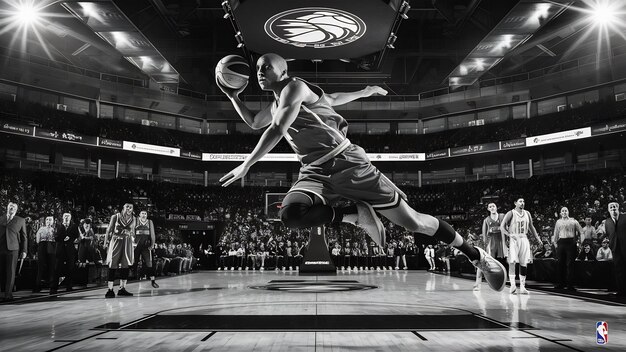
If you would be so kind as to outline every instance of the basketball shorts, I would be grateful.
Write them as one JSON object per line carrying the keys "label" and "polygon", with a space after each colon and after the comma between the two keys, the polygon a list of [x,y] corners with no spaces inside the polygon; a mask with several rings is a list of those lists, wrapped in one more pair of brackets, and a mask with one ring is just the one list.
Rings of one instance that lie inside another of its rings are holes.
{"label": "basketball shorts", "polygon": [[134,263],[133,239],[129,236],[123,236],[113,235],[111,240],[109,244],[107,255],[107,263],[110,269],[127,268]]}
{"label": "basketball shorts", "polygon": [[493,257],[498,258],[504,258],[506,253],[504,252],[502,240],[502,236],[501,232],[497,232],[493,233],[488,233],[487,236],[488,243],[486,245],[487,253]]}
{"label": "basketball shorts", "polygon": [[299,178],[291,188],[289,192],[298,191],[313,193],[321,199],[324,204],[328,204],[340,198],[344,198],[358,202],[364,202],[369,204],[376,210],[382,210],[396,207],[402,199],[408,199],[405,194],[375,167],[371,163],[364,150],[358,146],[353,144],[332,159],[320,165],[303,165],[300,170]]}
{"label": "basketball shorts", "polygon": [[526,266],[527,264],[532,262],[532,257],[529,240],[526,235],[515,234],[511,234],[511,237],[515,236],[517,240],[510,239],[510,246],[509,251],[508,262],[512,264],[514,263],[518,263],[521,265]]}
{"label": "basketball shorts", "polygon": [[149,246],[141,245],[137,245],[134,250],[134,259],[137,263],[138,262],[143,258],[146,267],[152,267],[152,253]]}

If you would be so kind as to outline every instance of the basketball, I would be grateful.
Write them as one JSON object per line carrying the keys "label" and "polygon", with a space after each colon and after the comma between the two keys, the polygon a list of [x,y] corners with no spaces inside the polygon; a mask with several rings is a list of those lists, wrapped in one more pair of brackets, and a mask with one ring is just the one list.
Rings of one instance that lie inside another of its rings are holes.
{"label": "basketball", "polygon": [[250,68],[247,62],[243,57],[236,55],[228,55],[219,61],[216,67],[216,76],[220,83],[224,86],[231,89],[239,89],[245,86],[248,81],[250,73]]}

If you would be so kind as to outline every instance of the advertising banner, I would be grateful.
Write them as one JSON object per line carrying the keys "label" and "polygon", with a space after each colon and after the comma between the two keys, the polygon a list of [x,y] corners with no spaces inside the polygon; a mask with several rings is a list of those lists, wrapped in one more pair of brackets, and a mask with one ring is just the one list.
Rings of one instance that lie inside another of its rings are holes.
{"label": "advertising banner", "polygon": [[138,152],[161,155],[165,156],[180,157],[180,149],[176,148],[155,145],[139,143],[135,142],[123,141],[123,149]]}

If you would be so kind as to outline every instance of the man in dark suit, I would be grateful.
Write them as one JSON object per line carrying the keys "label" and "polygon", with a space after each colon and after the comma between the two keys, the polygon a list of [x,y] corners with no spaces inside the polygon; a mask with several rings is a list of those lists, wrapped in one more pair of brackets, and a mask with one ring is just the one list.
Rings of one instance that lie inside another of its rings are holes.
{"label": "man in dark suit", "polygon": [[619,205],[616,201],[608,204],[608,208],[610,218],[606,219],[605,224],[606,233],[609,239],[609,244],[613,257],[617,287],[618,288],[617,295],[624,297],[626,296],[626,214],[621,214],[619,211]]}
{"label": "man in dark suit", "polygon": [[60,273],[64,272],[67,291],[72,291],[72,282],[76,259],[76,249],[74,243],[79,236],[78,226],[70,220],[72,217],[70,213],[64,213],[61,224],[58,225],[56,231],[55,236],[57,244],[56,251],[56,258],[57,258],[54,278],[51,284],[50,294],[57,294]]}
{"label": "man in dark suit", "polygon": [[7,207],[7,214],[0,216],[0,279],[5,293],[3,301],[12,301],[13,297],[12,293],[13,289],[16,269],[18,258],[24,259],[26,256],[27,240],[25,220],[16,215],[18,207],[16,203],[10,202]]}

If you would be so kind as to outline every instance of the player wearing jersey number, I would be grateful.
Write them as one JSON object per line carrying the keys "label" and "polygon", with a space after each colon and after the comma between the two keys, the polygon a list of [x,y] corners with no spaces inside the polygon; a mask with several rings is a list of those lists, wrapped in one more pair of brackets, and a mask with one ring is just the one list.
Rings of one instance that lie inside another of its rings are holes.
{"label": "player wearing jersey number", "polygon": [[508,212],[502,221],[500,228],[501,232],[510,238],[508,258],[509,265],[510,293],[513,294],[517,292],[515,277],[515,272],[516,264],[519,264],[520,290],[520,294],[528,294],[525,285],[528,263],[532,262],[532,255],[529,241],[527,235],[529,231],[533,234],[539,244],[543,244],[533,224],[531,214],[524,209],[525,204],[524,199],[520,197],[515,202],[515,208]]}
{"label": "player wearing jersey number", "polygon": [[[246,123],[253,129],[266,129],[253,151],[243,163],[220,179],[224,187],[229,185],[246,174],[252,165],[273,149],[283,137],[289,142],[301,163],[300,174],[283,201],[280,215],[283,223],[290,228],[303,228],[332,223],[347,222],[362,227],[378,245],[385,244],[384,228],[376,212],[410,231],[424,233],[457,248],[485,273],[485,277],[492,288],[500,291],[506,283],[506,274],[503,266],[481,249],[471,246],[447,223],[426,214],[419,213],[409,206],[406,195],[400,190],[372,164],[362,148],[350,142],[346,136],[348,124],[346,120],[334,110],[333,106],[342,105],[360,98],[376,95],[386,95],[387,91],[374,85],[356,92],[327,94],[319,87],[301,79],[290,77],[286,61],[277,54],[265,54],[258,59],[256,67],[257,79],[262,90],[273,92],[274,102],[258,113],[251,112],[237,96],[245,87],[235,90],[224,87],[216,80],[219,87],[230,99],[235,109]],[[338,197],[353,200],[357,205],[340,208],[330,206]]]}

